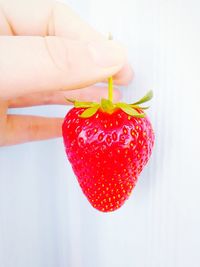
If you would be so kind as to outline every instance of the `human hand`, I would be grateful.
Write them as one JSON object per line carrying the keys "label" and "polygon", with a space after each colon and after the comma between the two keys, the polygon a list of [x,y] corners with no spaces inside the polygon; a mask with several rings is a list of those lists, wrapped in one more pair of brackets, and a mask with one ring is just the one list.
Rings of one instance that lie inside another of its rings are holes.
{"label": "human hand", "polygon": [[[120,45],[113,41],[109,41],[103,36],[97,32],[82,20],[66,5],[56,2],[48,0],[0,0],[0,146],[11,145],[22,143],[30,141],[42,140],[61,136],[61,130],[62,118],[48,118],[36,116],[24,115],[7,115],[8,108],[18,108],[30,106],[56,104],[66,104],[65,97],[79,100],[80,101],[94,101],[107,96],[107,86],[93,86],[98,82],[105,82],[107,78],[112,75],[114,79],[114,84],[128,84],[132,78],[133,72],[127,61],[124,50]],[[114,100],[119,99],[119,91],[115,88],[114,95]]]}

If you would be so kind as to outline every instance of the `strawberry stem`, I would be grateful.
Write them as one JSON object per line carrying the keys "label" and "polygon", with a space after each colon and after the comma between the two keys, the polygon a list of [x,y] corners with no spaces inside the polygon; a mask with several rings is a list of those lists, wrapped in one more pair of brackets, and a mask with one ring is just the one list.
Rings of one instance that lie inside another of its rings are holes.
{"label": "strawberry stem", "polygon": [[113,99],[113,79],[114,78],[110,77],[108,79],[108,101],[109,99],[112,103]]}

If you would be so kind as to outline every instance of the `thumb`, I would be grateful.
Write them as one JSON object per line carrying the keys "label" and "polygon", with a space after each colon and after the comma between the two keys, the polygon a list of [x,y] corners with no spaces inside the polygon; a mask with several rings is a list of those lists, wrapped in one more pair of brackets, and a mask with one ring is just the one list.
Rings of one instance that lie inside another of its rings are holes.
{"label": "thumb", "polygon": [[69,40],[63,37],[47,36],[48,37],[26,36],[17,36],[13,37],[7,36],[1,36],[0,41],[1,45],[0,50],[0,68],[1,72],[0,79],[0,93],[0,97],[9,98],[20,96],[31,93],[38,92],[56,90],[66,90],[80,88],[99,82],[108,77],[118,72],[126,62],[126,58],[124,50],[120,45],[113,41],[106,41],[90,42]]}

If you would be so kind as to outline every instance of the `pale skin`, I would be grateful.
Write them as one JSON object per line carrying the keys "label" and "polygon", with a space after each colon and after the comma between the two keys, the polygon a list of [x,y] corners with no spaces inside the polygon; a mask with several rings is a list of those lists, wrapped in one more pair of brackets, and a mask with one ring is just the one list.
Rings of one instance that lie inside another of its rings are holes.
{"label": "pale skin", "polygon": [[[73,11],[68,6],[54,1],[44,0],[0,0],[0,146],[5,146],[19,144],[31,141],[44,140],[61,136],[61,127],[63,118],[48,118],[40,116],[20,115],[8,115],[7,113],[9,108],[19,108],[31,106],[55,104],[66,105],[65,98],[76,99],[80,101],[99,101],[100,98],[107,97],[107,85],[97,86],[96,83],[101,82],[106,82],[108,77],[113,76],[115,85],[126,85],[132,80],[133,74],[132,68],[127,62],[126,54],[123,47],[115,41],[108,41],[107,38],[96,31],[86,23]],[[114,101],[118,100],[120,96],[119,89],[114,89]]]}

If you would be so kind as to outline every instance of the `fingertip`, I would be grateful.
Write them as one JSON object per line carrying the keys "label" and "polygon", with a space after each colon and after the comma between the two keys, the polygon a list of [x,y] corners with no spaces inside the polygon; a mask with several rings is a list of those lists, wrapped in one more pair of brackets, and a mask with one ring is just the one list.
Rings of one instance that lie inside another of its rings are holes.
{"label": "fingertip", "polygon": [[126,63],[119,72],[115,75],[114,76],[114,83],[117,84],[124,85],[126,86],[131,83],[134,78],[134,72],[130,64]]}

